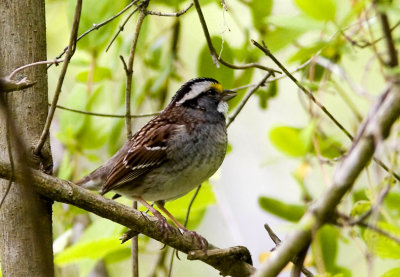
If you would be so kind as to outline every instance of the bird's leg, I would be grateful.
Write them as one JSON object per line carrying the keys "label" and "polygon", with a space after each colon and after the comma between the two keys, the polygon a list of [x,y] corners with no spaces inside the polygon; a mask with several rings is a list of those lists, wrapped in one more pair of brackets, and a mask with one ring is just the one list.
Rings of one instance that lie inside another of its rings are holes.
{"label": "bird's leg", "polygon": [[186,232],[188,231],[185,226],[184,226],[173,216],[172,215],[164,206],[165,202],[163,201],[156,201],[155,203],[160,210],[172,221],[179,230],[182,234],[182,232]]}
{"label": "bird's leg", "polygon": [[188,230],[185,226],[180,223],[164,206],[165,202],[163,201],[156,201],[155,203],[158,207],[176,226],[181,233],[182,234],[185,232],[191,233],[199,242],[202,250],[206,251],[208,247],[208,243],[206,239],[201,236],[197,233],[193,231]]}
{"label": "bird's leg", "polygon": [[161,215],[157,210],[153,208],[153,206],[148,203],[143,198],[139,197],[135,197],[135,199],[148,209],[160,222],[163,230],[164,235],[164,239],[166,239],[167,234],[168,230],[171,226],[168,223],[164,216]]}
{"label": "bird's leg", "polygon": [[[143,212],[146,214],[151,210],[147,209]],[[154,202],[149,205],[152,207],[154,207],[155,202]],[[147,202],[147,201],[146,200],[146,202]]]}

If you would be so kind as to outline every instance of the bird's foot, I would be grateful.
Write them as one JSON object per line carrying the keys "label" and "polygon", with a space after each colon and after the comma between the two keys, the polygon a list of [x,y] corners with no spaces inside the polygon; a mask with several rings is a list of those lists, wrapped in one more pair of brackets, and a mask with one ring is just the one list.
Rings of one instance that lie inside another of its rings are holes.
{"label": "bird's foot", "polygon": [[170,225],[168,223],[165,217],[163,217],[160,213],[156,212],[158,213],[153,213],[156,218],[158,219],[158,223],[160,224],[161,230],[163,234],[163,241],[167,239],[168,235],[168,231],[169,232],[174,228]]}
{"label": "bird's foot", "polygon": [[179,229],[178,227],[179,232],[183,235],[186,232],[190,234],[194,237],[197,243],[201,246],[200,250],[202,250],[205,252],[207,251],[208,247],[208,241],[203,237],[196,232],[194,231],[189,230],[185,228],[180,227]]}

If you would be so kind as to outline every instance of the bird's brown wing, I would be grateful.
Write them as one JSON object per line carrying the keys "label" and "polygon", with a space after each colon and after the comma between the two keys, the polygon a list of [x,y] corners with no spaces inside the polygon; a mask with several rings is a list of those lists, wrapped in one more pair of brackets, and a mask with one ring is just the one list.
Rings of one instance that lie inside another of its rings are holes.
{"label": "bird's brown wing", "polygon": [[137,133],[135,135],[131,140],[131,146],[126,154],[119,159],[114,166],[107,178],[102,189],[101,194],[105,194],[109,191],[117,189],[123,185],[131,182],[155,168],[161,165],[166,159],[167,140],[173,133],[179,125],[162,123],[162,127],[154,128],[161,125],[156,121],[151,121]]}

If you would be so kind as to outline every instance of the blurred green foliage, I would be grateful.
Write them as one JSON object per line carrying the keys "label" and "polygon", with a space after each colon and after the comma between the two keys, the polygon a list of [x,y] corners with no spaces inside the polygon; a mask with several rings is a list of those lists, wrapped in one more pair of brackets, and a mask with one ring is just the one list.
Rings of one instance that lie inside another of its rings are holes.
{"label": "blurred green foliage", "polygon": [[[262,0],[224,1],[229,10],[224,11],[219,0],[200,1],[216,52],[225,61],[235,64],[256,63],[273,66],[260,51],[251,45],[250,38],[265,42],[271,52],[285,64],[296,67],[312,59],[308,65],[298,70],[296,77],[337,116],[345,126],[355,133],[359,122],[336,108],[340,105],[352,110],[351,102],[362,111],[373,95],[360,95],[356,85],[348,80],[353,78],[372,91],[379,91],[384,81],[381,67],[370,74],[360,72],[362,68],[368,69],[379,60],[373,55],[374,51],[382,52],[384,44],[377,44],[378,50],[355,48],[355,42],[365,42],[381,36],[379,24],[375,17],[367,22],[362,21],[372,8],[369,0],[348,1],[344,0],[304,0],[284,1]],[[216,78],[228,89],[251,85],[257,82],[265,72],[258,69],[235,70],[221,65],[214,65],[194,7],[179,18],[151,16],[145,18],[139,38],[134,64],[131,107],[134,114],[160,111],[183,82],[197,76]],[[259,89],[253,96],[260,109],[268,113],[271,107],[281,113],[265,139],[283,160],[298,163],[302,170],[292,174],[302,193],[297,204],[284,196],[259,196],[258,203],[261,209],[282,219],[294,223],[300,219],[311,201],[318,199],[324,178],[333,171],[332,167],[348,149],[349,143],[323,115],[302,96],[296,97],[296,88],[276,80]],[[106,53],[105,49],[134,8],[104,26],[94,31],[78,42],[76,53],[71,62],[59,104],[75,109],[110,114],[124,114],[125,73],[119,55],[127,61],[138,14],[133,15]],[[129,243],[119,244],[118,238],[126,229],[74,207],[56,203],[54,207],[55,260],[58,276],[87,276],[99,260],[105,262],[107,268],[119,268],[128,276],[132,275],[126,265],[130,255]],[[117,151],[125,140],[124,119],[92,116],[63,110],[56,113],[57,129],[55,136],[62,145],[57,150],[60,158],[55,160],[56,174],[63,179],[75,180],[94,169]],[[341,248],[352,240],[364,243],[377,261],[399,259],[400,247],[388,238],[368,229],[354,227],[350,236],[342,229],[327,224],[315,234],[310,254],[319,276],[360,276],[344,259],[340,259]],[[47,0],[48,57],[56,57],[67,43],[76,0]],[[123,9],[130,1],[104,1],[84,0],[79,30],[80,34],[111,17]],[[375,204],[379,189],[365,189],[374,187],[376,178],[369,176],[368,180],[362,179],[338,211],[360,217]],[[400,192],[398,185],[389,192],[381,206],[377,226],[400,238]],[[192,207],[188,228],[194,230],[200,225],[208,208],[216,203],[211,185],[206,181]],[[167,209],[181,222],[185,220],[187,209],[194,191],[184,197],[166,204]],[[186,8],[191,2],[175,0],[171,1],[151,0],[149,10],[172,12]],[[140,235],[140,253],[154,259],[160,252],[160,246]],[[393,20],[400,20],[399,0],[379,2],[379,9],[387,11]],[[287,116],[295,100],[302,104],[307,117],[306,124],[298,124],[297,115]],[[392,269],[388,266],[378,271],[385,277],[400,276],[399,264]],[[239,89],[237,97],[230,102],[230,112],[242,101],[247,89]],[[60,69],[54,67],[49,70],[49,84],[51,93]],[[82,215],[87,218],[86,227],[79,232],[74,229]],[[343,99],[337,95],[333,84],[339,85],[349,99]],[[133,119],[135,131],[150,118]],[[279,96],[288,99],[284,106],[276,108],[276,100]],[[282,180],[267,180],[270,186],[282,186]],[[328,66],[317,63],[316,54],[323,59]],[[394,34],[396,45],[400,45],[398,29]],[[229,152],[235,151],[236,144],[229,144]],[[359,261],[363,259],[363,253],[355,252]],[[131,205],[128,199],[120,199],[124,204]],[[398,169],[398,163],[393,162],[393,170]],[[206,276],[193,271],[194,276]],[[261,119],[257,124],[265,124]]]}
{"label": "blurred green foliage", "polygon": [[283,219],[290,221],[295,222],[299,221],[304,214],[306,210],[306,207],[302,205],[288,204],[278,200],[274,198],[264,196],[259,198],[259,206],[268,212],[277,216]]}

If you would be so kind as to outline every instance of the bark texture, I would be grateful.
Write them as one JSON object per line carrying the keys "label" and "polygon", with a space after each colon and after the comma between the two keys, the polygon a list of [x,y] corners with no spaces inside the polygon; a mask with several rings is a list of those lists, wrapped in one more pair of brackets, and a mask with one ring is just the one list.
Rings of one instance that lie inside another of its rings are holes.
{"label": "bark texture", "polygon": [[[1,265],[3,276],[54,276],[52,245],[51,201],[45,199],[35,192],[28,180],[22,183],[13,183],[4,203],[0,210],[0,241]],[[7,142],[7,133],[10,139],[12,151],[16,168],[22,168],[17,163],[19,162],[34,168],[42,167],[51,169],[51,157],[49,144],[47,141],[40,158],[33,155],[32,149],[39,139],[47,114],[47,81],[46,64],[41,66],[31,67],[19,73],[16,79],[26,76],[30,80],[36,81],[35,86],[24,90],[0,94],[6,104],[7,108],[2,110],[8,112],[9,118],[7,122],[3,112],[0,118],[0,161],[9,162]],[[46,60],[45,0],[0,0],[0,76],[6,76],[16,68],[29,63]],[[0,179],[0,200],[7,190],[8,181]],[[18,138],[24,144],[18,143]]]}

